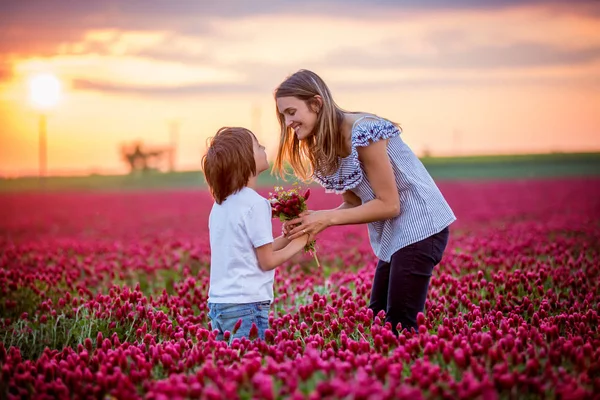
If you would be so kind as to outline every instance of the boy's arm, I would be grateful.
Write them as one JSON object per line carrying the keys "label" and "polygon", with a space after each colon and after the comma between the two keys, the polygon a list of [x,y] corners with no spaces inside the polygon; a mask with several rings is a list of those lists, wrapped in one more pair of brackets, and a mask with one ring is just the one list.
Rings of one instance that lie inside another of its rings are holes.
{"label": "boy's arm", "polygon": [[281,235],[274,240],[273,245],[273,250],[275,251],[280,250],[287,246],[291,241],[288,239],[283,235]]}
{"label": "boy's arm", "polygon": [[257,256],[260,268],[264,271],[268,271],[273,269],[288,260],[297,253],[302,250],[307,243],[308,235],[304,235],[296,239],[289,241],[288,245],[279,250],[275,250],[275,242],[264,245],[257,248],[256,249]]}

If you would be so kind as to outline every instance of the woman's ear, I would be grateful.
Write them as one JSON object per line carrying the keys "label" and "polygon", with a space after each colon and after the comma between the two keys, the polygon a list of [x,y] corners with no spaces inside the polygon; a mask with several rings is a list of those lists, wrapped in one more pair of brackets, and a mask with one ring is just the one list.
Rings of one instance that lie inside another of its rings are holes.
{"label": "woman's ear", "polygon": [[311,107],[313,112],[319,113],[323,106],[323,100],[321,96],[320,95],[316,95],[312,98],[314,99],[311,103]]}

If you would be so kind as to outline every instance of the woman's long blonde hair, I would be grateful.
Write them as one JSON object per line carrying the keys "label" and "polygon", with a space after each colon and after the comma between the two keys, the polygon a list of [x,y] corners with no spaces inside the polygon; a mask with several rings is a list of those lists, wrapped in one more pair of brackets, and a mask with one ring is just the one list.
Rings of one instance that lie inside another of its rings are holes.
{"label": "woman's long blonde hair", "polygon": [[329,175],[336,171],[339,165],[341,155],[345,153],[344,140],[340,130],[344,117],[344,111],[334,101],[329,89],[323,80],[314,72],[307,70],[299,70],[279,85],[274,94],[275,99],[283,97],[295,97],[306,102],[309,108],[319,104],[315,96],[320,96],[322,101],[313,132],[304,141],[299,141],[292,129],[286,126],[285,117],[276,109],[280,127],[280,141],[276,160],[273,168],[275,173],[284,179],[289,174],[285,169],[285,162],[289,163],[297,177],[304,181],[309,180],[315,171],[323,175]]}

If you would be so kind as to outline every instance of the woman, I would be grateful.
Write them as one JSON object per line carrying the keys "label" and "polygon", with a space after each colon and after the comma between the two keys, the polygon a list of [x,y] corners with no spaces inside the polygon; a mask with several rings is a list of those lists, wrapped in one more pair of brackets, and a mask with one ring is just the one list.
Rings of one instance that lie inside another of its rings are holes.
{"label": "woman", "polygon": [[396,124],[372,114],[343,111],[335,102],[325,82],[315,72],[300,70],[287,78],[275,91],[275,97],[281,134],[275,170],[281,177],[285,176],[285,164],[289,163],[297,177],[303,180],[313,178],[328,191],[342,194],[343,202],[337,209],[308,212],[284,225],[284,231],[290,240],[308,233],[310,242],[319,233],[330,226],[367,223],[371,246],[378,259],[369,306],[375,315],[381,310],[386,311],[386,321],[390,322],[395,333],[400,322],[402,329],[417,329],[417,314],[423,311],[433,268],[440,262],[448,241],[450,224],[457,219],[424,166],[400,137],[401,130]]}

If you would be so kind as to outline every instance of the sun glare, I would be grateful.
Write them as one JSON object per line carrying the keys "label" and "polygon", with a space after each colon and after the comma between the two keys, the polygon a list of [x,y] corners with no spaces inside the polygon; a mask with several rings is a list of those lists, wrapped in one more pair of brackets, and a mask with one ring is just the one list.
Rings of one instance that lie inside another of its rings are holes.
{"label": "sun glare", "polygon": [[29,87],[30,99],[34,106],[38,108],[45,109],[49,108],[57,104],[60,99],[61,91],[61,82],[57,77],[51,74],[40,74],[31,78],[29,82]]}

